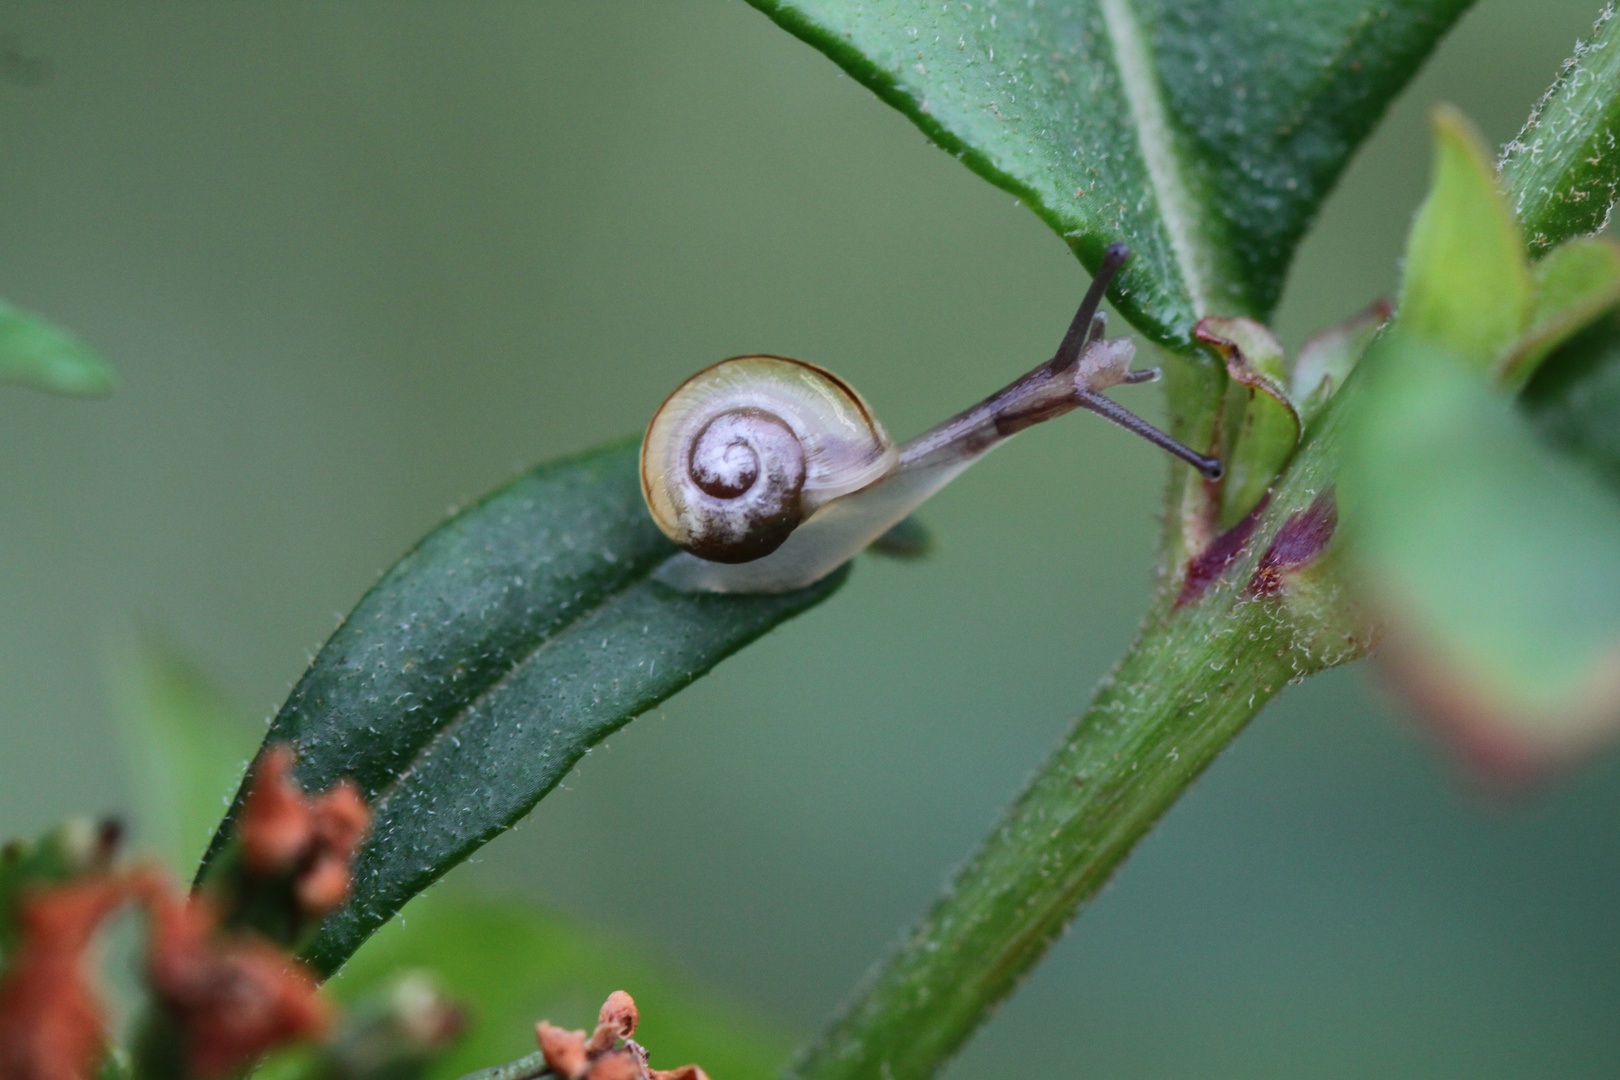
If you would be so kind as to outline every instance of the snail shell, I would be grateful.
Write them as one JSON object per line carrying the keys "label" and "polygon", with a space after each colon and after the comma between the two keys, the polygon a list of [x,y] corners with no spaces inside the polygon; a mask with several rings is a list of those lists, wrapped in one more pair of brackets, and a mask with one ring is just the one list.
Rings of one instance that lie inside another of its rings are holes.
{"label": "snail shell", "polygon": [[728,564],[758,560],[779,548],[800,524],[832,500],[870,486],[896,469],[899,451],[857,391],[821,367],[788,358],[758,355],[726,359],[692,376],[669,396],[651,421],[642,445],[641,478],[646,502],[658,527],[673,541],[702,560]]}

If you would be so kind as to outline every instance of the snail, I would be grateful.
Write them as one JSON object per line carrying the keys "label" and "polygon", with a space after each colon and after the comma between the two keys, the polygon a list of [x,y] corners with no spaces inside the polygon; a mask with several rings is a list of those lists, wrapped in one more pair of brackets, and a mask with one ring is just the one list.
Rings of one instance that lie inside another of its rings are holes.
{"label": "snail", "polygon": [[1054,357],[976,405],[897,447],[861,396],[837,376],[811,363],[758,354],[727,359],[696,373],[673,392],[655,414],[643,438],[640,469],[644,498],[658,528],[685,550],[660,565],[654,578],[689,592],[781,592],[803,587],[828,574],[875,540],[985,453],[1020,430],[1079,408],[1088,409],[1158,444],[1212,480],[1223,475],[1222,464],[1179,443],[1100,393],[1111,386],[1153,381],[1158,369],[1130,370],[1135,345],[1128,339],[1106,339],[1106,317],[1098,309],[1108,284],[1130,256],[1125,244],[1111,245]]}

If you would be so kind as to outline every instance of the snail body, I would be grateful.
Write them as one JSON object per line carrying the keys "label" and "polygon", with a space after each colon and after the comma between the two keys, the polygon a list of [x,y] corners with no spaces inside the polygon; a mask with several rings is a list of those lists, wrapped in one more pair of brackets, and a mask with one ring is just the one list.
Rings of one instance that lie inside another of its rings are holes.
{"label": "snail body", "polygon": [[645,500],[657,526],[684,550],[661,565],[653,576],[676,589],[718,592],[782,592],[808,585],[831,572],[888,530],[981,456],[1021,429],[1079,408],[1087,408],[1150,439],[1216,479],[1222,465],[1177,443],[1101,394],[1109,386],[1150,380],[1158,372],[1129,370],[1135,347],[1128,339],[1106,339],[1104,317],[1097,312],[1107,281],[1129,255],[1123,245],[1113,246],[1055,356],[997,393],[897,448],[860,394],[838,377],[815,365],[778,356],[742,356],[719,362],[691,377],[665,400],[650,424],[642,444],[641,478]]}

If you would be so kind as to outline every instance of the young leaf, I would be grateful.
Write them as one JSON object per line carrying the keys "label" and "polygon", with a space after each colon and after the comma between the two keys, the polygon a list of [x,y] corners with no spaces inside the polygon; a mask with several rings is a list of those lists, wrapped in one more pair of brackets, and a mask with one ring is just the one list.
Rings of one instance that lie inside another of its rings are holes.
{"label": "young leaf", "polygon": [[1514,195],[1514,207],[1528,235],[1532,252],[1540,253],[1569,238],[1601,231],[1606,225],[1620,189],[1620,157],[1613,152],[1620,135],[1620,22],[1611,4],[1605,5],[1589,38],[1580,43],[1517,137],[1506,146],[1499,168],[1505,185]]}
{"label": "young leaf", "polygon": [[1508,399],[1492,393],[1471,363],[1447,355],[1431,343],[1402,334],[1374,357],[1375,377],[1361,403],[1341,485],[1361,581],[1390,628],[1379,655],[1422,711],[1445,731],[1476,766],[1495,778],[1520,779],[1588,753],[1620,732],[1620,502],[1578,462],[1543,446]]}
{"label": "young leaf", "polygon": [[1611,314],[1587,328],[1555,351],[1539,368],[1520,396],[1519,403],[1542,438],[1552,445],[1586,462],[1620,494],[1620,314]]}
{"label": "young leaf", "polygon": [[0,381],[69,396],[104,396],[113,390],[114,380],[111,368],[75,336],[40,318],[0,302]]}
{"label": "young leaf", "polygon": [[1347,320],[1320,331],[1302,345],[1293,365],[1289,383],[1289,394],[1299,411],[1302,426],[1309,424],[1344,383],[1359,360],[1390,319],[1392,308],[1388,301],[1380,299]]}
{"label": "young leaf", "polygon": [[1435,154],[1431,189],[1411,229],[1406,256],[1402,291],[1397,318],[1402,331],[1425,339],[1484,370],[1491,370],[1502,354],[1526,327],[1534,301],[1534,283],[1517,222],[1499,187],[1479,137],[1467,120],[1455,110],[1444,106],[1434,113]]}
{"label": "young leaf", "polygon": [[1224,405],[1222,459],[1227,463],[1217,527],[1227,530],[1245,517],[1261,500],[1275,476],[1295,450],[1302,429],[1299,416],[1286,391],[1286,365],[1282,347],[1265,327],[1251,320],[1207,318],[1197,323],[1195,338],[1223,360],[1230,381]]}
{"label": "young leaf", "polygon": [[1311,4],[1232,3],[1227,0],[1088,0],[1072,3],[974,3],[915,0],[875,4],[852,0],[750,0],[771,18],[827,55],[977,172],[1027,202],[1095,270],[1108,243],[1125,238],[1138,252],[1110,295],[1133,325],[1164,345],[1188,346],[1193,322],[1205,315],[1265,316],[1276,303],[1291,254],[1355,148],[1470,0],[1319,0]]}
{"label": "young leaf", "polygon": [[[372,829],[356,860],[353,891],[345,906],[329,917],[305,955],[329,974],[406,901],[528,812],[595,743],[682,688],[734,651],[831,594],[846,576],[842,572],[793,594],[749,595],[680,594],[648,577],[675,549],[654,526],[641,500],[636,442],[627,442],[539,467],[438,527],[389,571],[330,638],[272,723],[266,742],[290,742],[298,754],[297,776],[307,790],[319,792],[346,775],[357,781],[373,811]],[[209,852],[217,854],[232,825],[234,807]]]}
{"label": "young leaf", "polygon": [[635,998],[643,1018],[636,1039],[653,1049],[653,1067],[669,1068],[696,1061],[713,1076],[733,1080],[764,1080],[777,1074],[791,1047],[786,1039],[707,999],[631,947],[553,911],[523,900],[483,896],[448,885],[420,895],[356,954],[330,988],[344,1003],[360,1000],[403,970],[424,969],[469,1013],[469,1027],[447,1056],[435,1062],[424,1080],[449,1080],[535,1051],[534,1028],[537,1019],[590,1030],[601,1001],[613,990],[624,989]]}
{"label": "young leaf", "polygon": [[1523,385],[1552,350],[1606,310],[1620,304],[1620,246],[1605,238],[1578,238],[1554,248],[1534,266],[1535,298],[1528,329],[1497,363],[1497,380],[1512,389]]}

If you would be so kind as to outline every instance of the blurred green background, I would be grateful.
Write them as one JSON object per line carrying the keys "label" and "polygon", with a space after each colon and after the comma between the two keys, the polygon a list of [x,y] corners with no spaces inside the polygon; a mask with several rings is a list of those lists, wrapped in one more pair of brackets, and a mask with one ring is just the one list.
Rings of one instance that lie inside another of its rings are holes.
{"label": "blurred green background", "polygon": [[[119,393],[100,403],[0,392],[0,830],[31,833],[72,812],[127,810],[131,798],[105,673],[138,619],[160,626],[252,712],[270,714],[333,624],[389,562],[447,511],[532,463],[636,430],[680,378],[723,355],[768,350],[827,364],[859,386],[901,438],[966,405],[1049,353],[1087,279],[1061,243],[1011,198],[973,176],[834,67],[736,0],[400,3],[11,4],[0,14],[0,295],[77,330],[119,368]],[[809,1034],[921,908],[1060,734],[1127,640],[1147,598],[1162,463],[1150,448],[1082,414],[1028,434],[961,479],[926,511],[941,549],[921,566],[865,560],[843,592],[600,747],[520,830],[490,846],[460,878],[537,897],[659,950],[700,984],[785,1031]],[[1555,790],[1510,806],[1479,799],[1385,703],[1368,671],[1350,669],[1288,691],[1181,802],[949,1076],[1606,1077],[1620,1075],[1620,765],[1600,761]],[[1510,137],[1595,13],[1595,0],[1484,0],[1455,32],[1354,164],[1301,254],[1279,320],[1288,343],[1394,288],[1401,240],[1427,173],[1425,109],[1453,100],[1496,141]],[[1151,414],[1155,389],[1120,393]]]}

